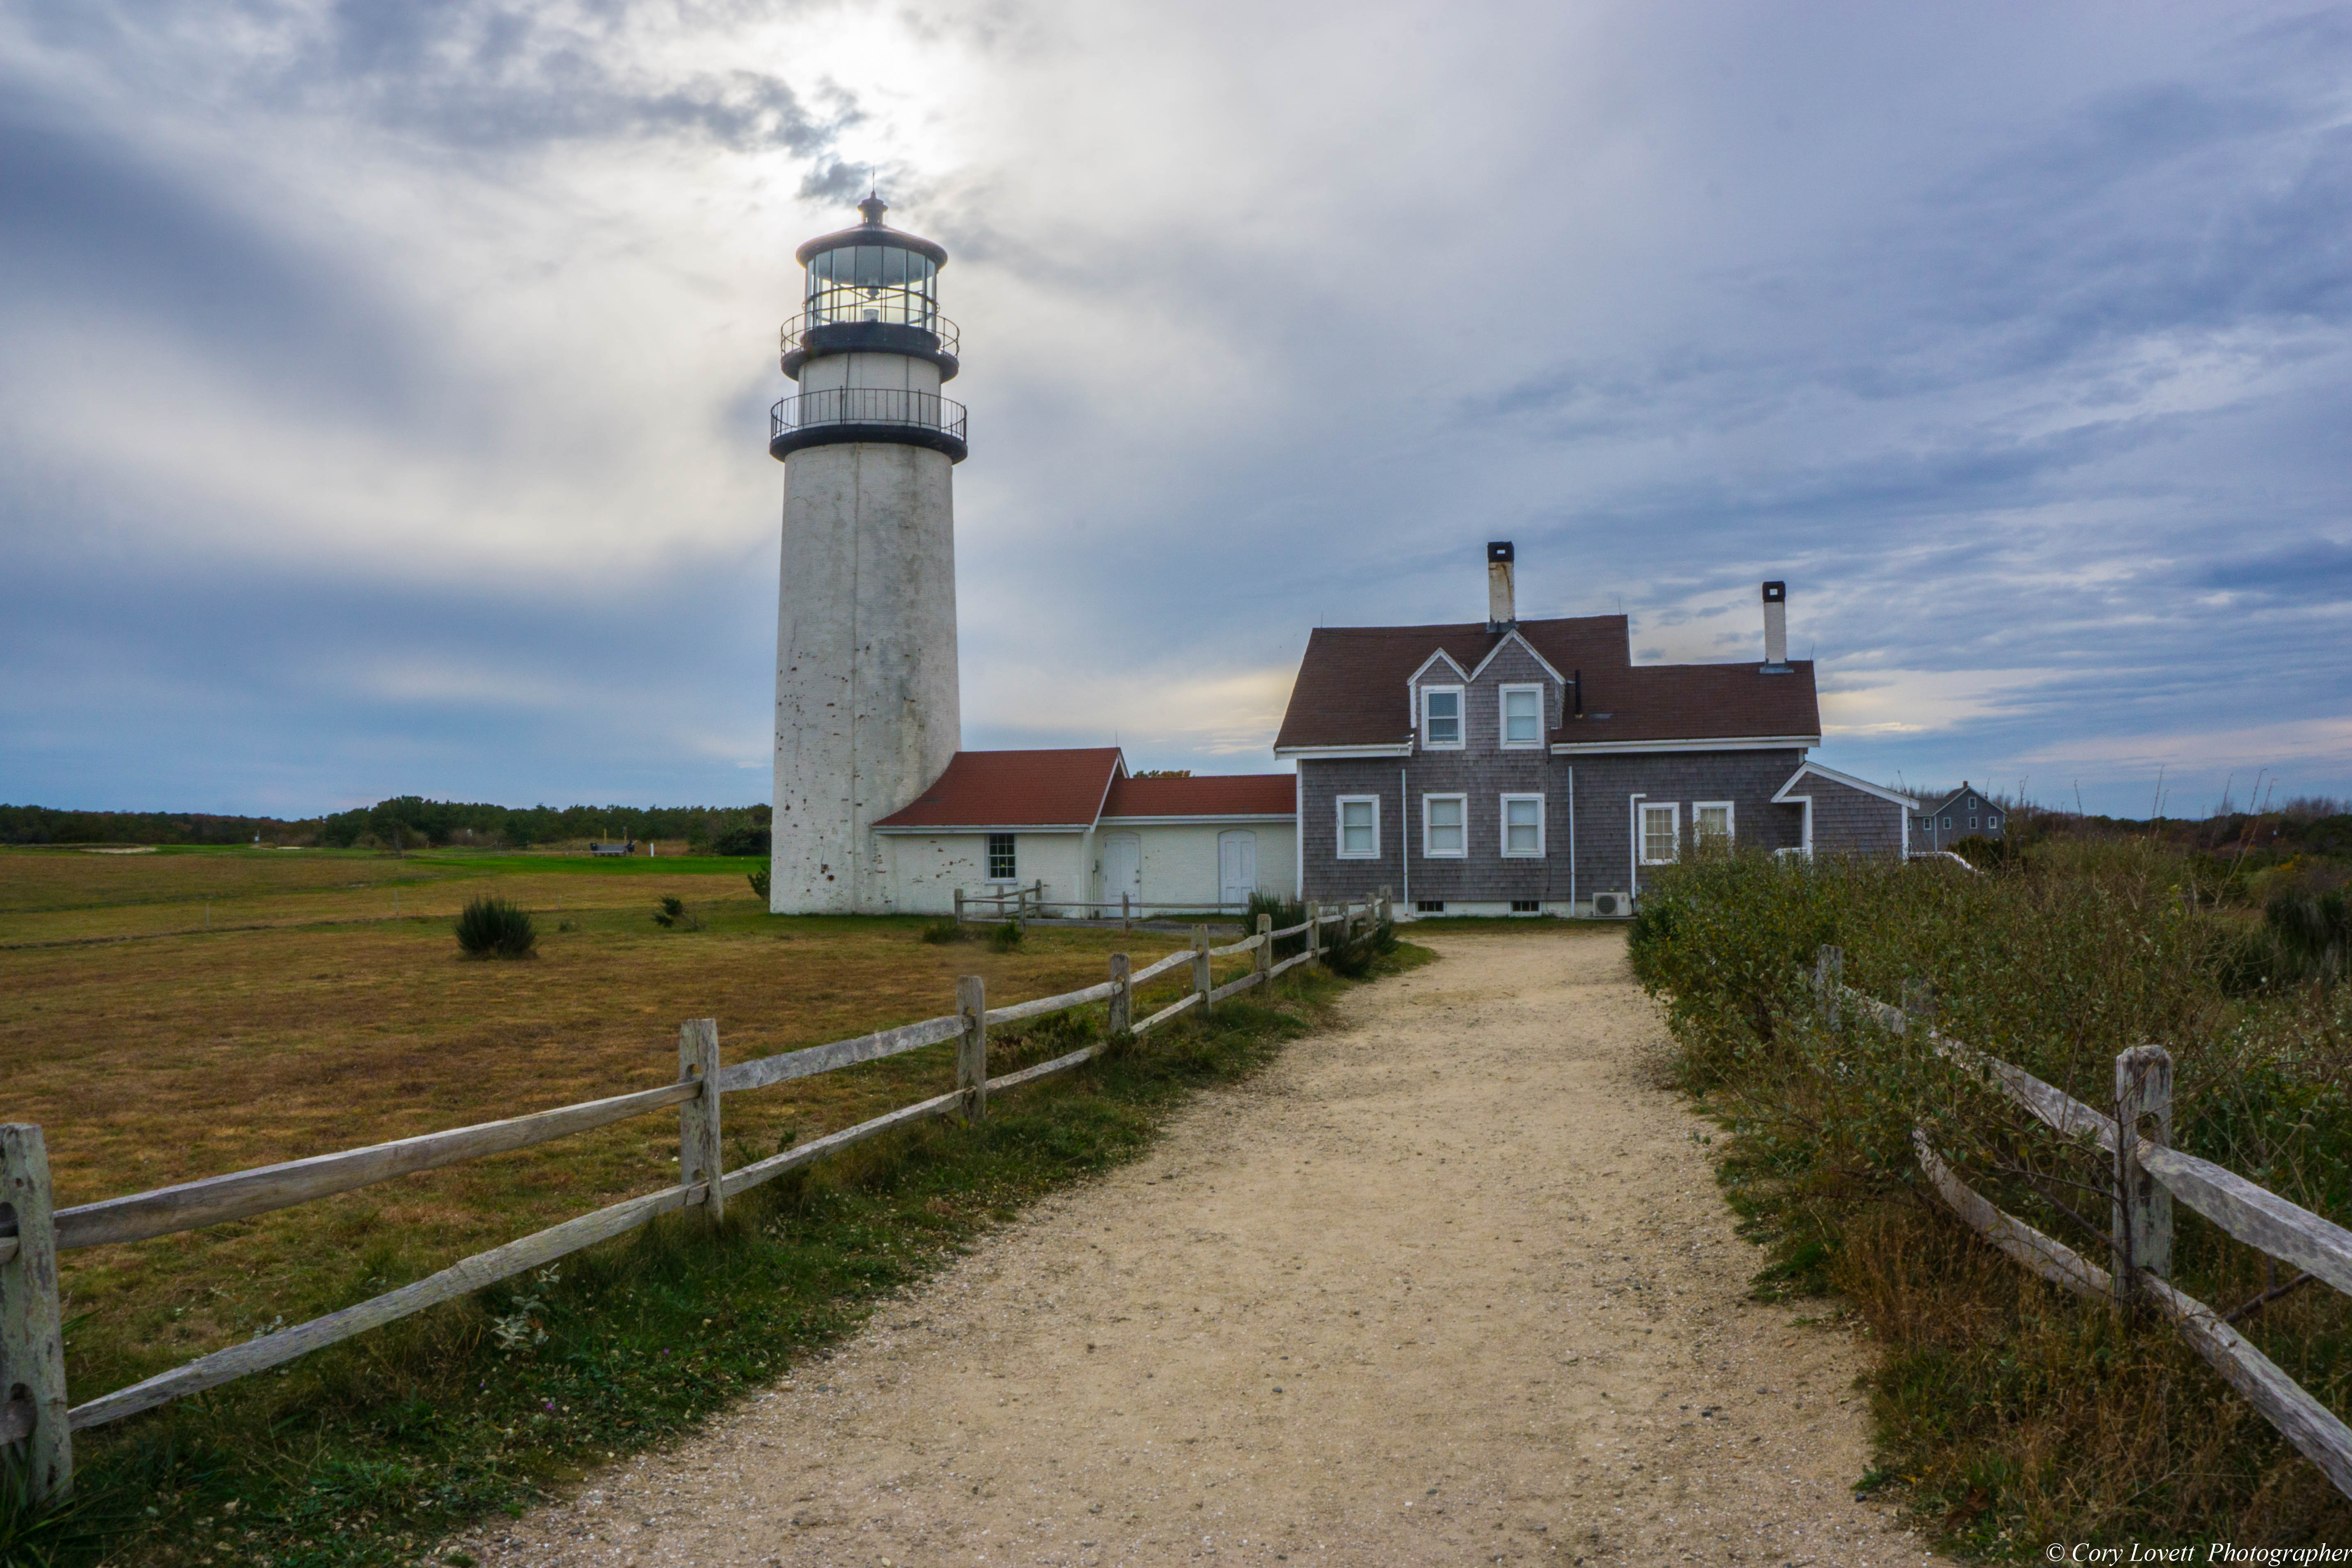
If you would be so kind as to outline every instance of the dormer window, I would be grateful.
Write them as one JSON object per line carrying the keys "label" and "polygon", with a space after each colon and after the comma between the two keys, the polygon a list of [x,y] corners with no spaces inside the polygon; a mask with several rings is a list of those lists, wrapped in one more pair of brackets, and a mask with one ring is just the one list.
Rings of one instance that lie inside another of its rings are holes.
{"label": "dormer window", "polygon": [[1501,717],[1501,744],[1507,749],[1540,749],[1542,742],[1543,690],[1539,685],[1507,685],[1499,689]]}
{"label": "dormer window", "polygon": [[1423,693],[1423,744],[1430,749],[1460,749],[1463,745],[1463,687],[1424,687]]}

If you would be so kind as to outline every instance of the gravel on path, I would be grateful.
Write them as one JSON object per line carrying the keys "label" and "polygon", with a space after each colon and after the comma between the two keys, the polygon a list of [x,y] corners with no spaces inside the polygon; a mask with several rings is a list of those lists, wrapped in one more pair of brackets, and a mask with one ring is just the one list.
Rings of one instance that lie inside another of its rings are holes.
{"label": "gravel on path", "polygon": [[1850,1337],[1747,1299],[1759,1252],[1736,1236],[1696,1119],[1664,1082],[1666,1035],[1627,969],[1620,930],[1545,926],[1520,932],[1412,931],[1441,962],[1349,993],[1337,1027],[1297,1042],[1254,1080],[1196,1100],[1142,1161],[1038,1205],[926,1284],[882,1306],[859,1335],[690,1438],[600,1472],[565,1500],[453,1541],[484,1563],[625,1568],[1195,1563],[1915,1565],[1939,1563],[1890,1510],[1852,1496],[1867,1459],[1862,1351]]}

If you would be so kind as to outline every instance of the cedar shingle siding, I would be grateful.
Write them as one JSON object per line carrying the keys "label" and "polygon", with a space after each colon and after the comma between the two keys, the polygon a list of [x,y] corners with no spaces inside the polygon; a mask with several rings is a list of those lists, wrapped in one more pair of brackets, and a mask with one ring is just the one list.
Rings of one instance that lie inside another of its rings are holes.
{"label": "cedar shingle siding", "polygon": [[[1634,864],[1636,805],[1673,805],[1682,850],[1695,843],[1696,805],[1729,804],[1735,844],[1765,850],[1797,849],[1804,844],[1804,805],[1772,798],[1780,790],[1814,798],[1813,846],[1817,852],[1899,853],[1905,806],[1819,776],[1794,777],[1821,732],[1811,664],[1769,675],[1755,665],[1633,666],[1622,616],[1576,620],[1517,623],[1517,634],[1476,625],[1318,630],[1311,638],[1276,749],[1298,760],[1303,890],[1309,899],[1355,899],[1386,889],[1398,899],[1497,910],[1517,903],[1586,912],[1595,892],[1640,891],[1643,871]],[[1504,857],[1503,795],[1538,794],[1544,802],[1544,851],[1539,858]],[[1529,750],[1503,747],[1501,686],[1540,686],[1542,745]],[[1433,858],[1425,852],[1424,798],[1434,794],[1465,795],[1465,856]],[[1380,800],[1377,858],[1340,859],[1338,801],[1355,795]],[[1423,687],[1463,686],[1461,748],[1432,747],[1421,731]],[[1572,683],[1582,671],[1581,711]]]}
{"label": "cedar shingle siding", "polygon": [[1896,855],[1904,848],[1904,807],[1832,780],[1813,775],[1803,780],[1793,792],[1811,796],[1812,803],[1815,853]]}

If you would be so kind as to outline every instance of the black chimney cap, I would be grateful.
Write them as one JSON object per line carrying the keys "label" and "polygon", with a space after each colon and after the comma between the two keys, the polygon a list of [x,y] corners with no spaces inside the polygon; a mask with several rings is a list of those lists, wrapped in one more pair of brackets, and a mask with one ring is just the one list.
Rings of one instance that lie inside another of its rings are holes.
{"label": "black chimney cap", "polygon": [[1490,542],[1487,546],[1487,558],[1490,563],[1512,563],[1515,559],[1515,548],[1511,542]]}
{"label": "black chimney cap", "polygon": [[1786,595],[1786,586],[1783,581],[1767,581],[1762,584],[1762,600],[1766,603],[1779,603],[1785,602]]}

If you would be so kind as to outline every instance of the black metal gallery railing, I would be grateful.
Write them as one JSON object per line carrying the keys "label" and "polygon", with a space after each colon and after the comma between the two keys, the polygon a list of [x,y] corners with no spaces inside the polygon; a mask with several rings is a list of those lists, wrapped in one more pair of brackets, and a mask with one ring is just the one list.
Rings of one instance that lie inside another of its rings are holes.
{"label": "black metal gallery railing", "polygon": [[825,328],[875,325],[907,327],[935,337],[937,350],[951,356],[960,355],[960,332],[956,323],[934,310],[918,310],[910,300],[886,299],[879,301],[842,301],[837,308],[814,309],[785,321],[780,331],[780,353],[786,357],[813,347],[805,341],[811,331]]}
{"label": "black metal gallery railing", "polygon": [[964,405],[934,394],[902,389],[848,387],[804,393],[781,400],[772,407],[772,441],[828,425],[902,426],[937,432],[961,443],[965,437],[967,412]]}

